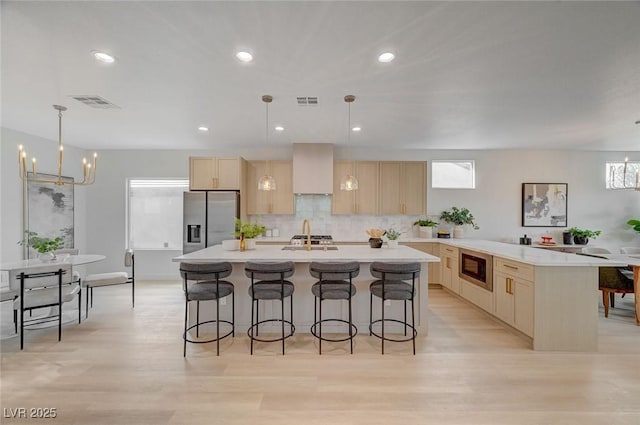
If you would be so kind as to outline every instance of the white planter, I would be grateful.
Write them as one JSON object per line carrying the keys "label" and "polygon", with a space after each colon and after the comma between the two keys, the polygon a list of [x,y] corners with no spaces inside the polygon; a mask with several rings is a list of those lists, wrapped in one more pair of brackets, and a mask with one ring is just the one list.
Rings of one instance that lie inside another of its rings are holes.
{"label": "white planter", "polygon": [[433,227],[421,226],[419,228],[419,234],[421,238],[431,239],[433,236]]}
{"label": "white planter", "polygon": [[388,240],[387,243],[388,247],[394,249],[398,247],[398,240]]}
{"label": "white planter", "polygon": [[40,253],[38,256],[39,260],[42,262],[51,262],[57,259],[54,253],[52,252],[46,252],[44,253]]}
{"label": "white planter", "polygon": [[454,238],[463,238],[464,232],[464,227],[462,226],[454,226],[453,232],[454,236]]}
{"label": "white planter", "polygon": [[253,239],[245,239],[245,243],[247,251],[248,250],[252,250],[256,249],[256,240],[252,238]]}

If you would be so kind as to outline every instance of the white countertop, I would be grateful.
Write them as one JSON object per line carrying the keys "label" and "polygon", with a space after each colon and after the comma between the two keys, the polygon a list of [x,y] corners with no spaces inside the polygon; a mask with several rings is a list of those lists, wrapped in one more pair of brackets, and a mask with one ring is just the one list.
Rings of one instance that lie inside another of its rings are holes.
{"label": "white countertop", "polygon": [[440,258],[406,246],[399,246],[395,248],[382,247],[377,249],[371,248],[367,245],[339,246],[337,250],[314,250],[310,251],[302,250],[294,251],[284,250],[278,245],[258,245],[255,250],[237,251],[224,251],[221,245],[216,245],[201,250],[173,258],[173,262],[190,261],[194,262],[217,261],[241,262],[252,261],[292,261],[298,263],[304,263],[314,261],[355,261],[364,262],[383,261],[408,262],[412,261],[423,262],[439,262]]}
{"label": "white countertop", "polygon": [[518,245],[486,240],[462,239],[440,239],[439,242],[443,244],[459,248],[468,249],[536,266],[568,266],[572,267],[589,266],[626,266],[622,262],[606,260],[592,257],[541,249],[524,245]]}

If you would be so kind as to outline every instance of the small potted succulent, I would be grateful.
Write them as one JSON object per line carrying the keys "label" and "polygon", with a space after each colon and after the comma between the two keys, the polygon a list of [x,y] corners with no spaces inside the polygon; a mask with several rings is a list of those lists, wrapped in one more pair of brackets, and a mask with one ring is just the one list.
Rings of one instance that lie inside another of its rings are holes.
{"label": "small potted succulent", "polygon": [[433,234],[433,228],[439,225],[439,223],[434,221],[430,219],[418,219],[412,224],[419,227],[419,233],[420,237],[425,238],[432,238]]}
{"label": "small potted succulent", "polygon": [[464,225],[471,225],[475,231],[480,227],[474,222],[475,218],[474,217],[467,208],[459,208],[454,206],[449,210],[443,211],[440,216],[440,220],[450,223],[454,225],[454,237],[458,238],[462,237]]}
{"label": "small potted succulent", "polygon": [[61,248],[64,243],[64,239],[59,236],[54,238],[40,237],[36,232],[25,230],[25,238],[17,243],[20,245],[25,246],[35,249],[39,254],[39,259],[42,261],[51,261],[56,260],[55,251]]}
{"label": "small potted succulent", "polygon": [[388,240],[386,245],[390,248],[397,248],[398,244],[398,240],[402,233],[402,232],[396,230],[393,228],[389,228],[391,229],[386,230],[386,234],[385,234]]}
{"label": "small potted succulent", "polygon": [[596,239],[602,232],[599,230],[594,231],[586,229],[581,229],[576,227],[572,227],[567,231],[573,236],[573,240],[576,245],[586,245],[590,238]]}

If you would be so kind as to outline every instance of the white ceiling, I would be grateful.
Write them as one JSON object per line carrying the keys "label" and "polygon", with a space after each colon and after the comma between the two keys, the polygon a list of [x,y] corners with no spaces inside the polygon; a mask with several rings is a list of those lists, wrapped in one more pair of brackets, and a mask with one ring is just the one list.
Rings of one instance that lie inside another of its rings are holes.
{"label": "white ceiling", "polygon": [[[357,98],[351,109],[352,123],[364,129],[351,137],[351,147],[396,147],[400,149],[488,149],[513,148],[609,150],[640,150],[640,126],[633,123],[640,118],[640,2],[203,2],[77,2],[2,2],[2,126],[56,141],[57,119],[52,103],[68,106],[63,123],[65,143],[81,147],[101,149],[204,149],[265,147],[265,106],[260,97],[269,93],[275,98],[269,109],[271,130],[277,123],[285,127],[284,133],[270,132],[269,144],[290,145],[294,142],[328,142],[347,145],[347,107],[342,97],[353,93]],[[122,109],[93,109],[73,99],[70,95],[100,95]],[[100,65],[92,58],[91,50],[102,50],[117,56],[112,66]],[[319,96],[319,107],[298,107],[296,96]],[[247,66],[233,57],[239,48],[253,52],[255,61]],[[376,55],[389,49],[397,55],[392,64],[378,64]],[[211,127],[207,135],[197,131],[199,124]]]}

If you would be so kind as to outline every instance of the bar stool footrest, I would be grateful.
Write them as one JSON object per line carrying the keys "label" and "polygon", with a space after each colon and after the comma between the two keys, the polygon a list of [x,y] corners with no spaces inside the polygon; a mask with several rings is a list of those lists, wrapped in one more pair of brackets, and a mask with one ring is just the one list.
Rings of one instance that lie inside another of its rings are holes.
{"label": "bar stool footrest", "polygon": [[[233,334],[234,332],[234,325],[231,321],[223,320],[210,320],[195,324],[187,328],[187,330],[183,334],[183,338],[186,342],[198,344],[202,343],[206,343],[215,342],[223,339]],[[231,325],[231,329],[228,333],[221,335],[216,338],[211,339],[207,340],[192,340],[187,337],[188,332],[193,329],[204,324],[216,323],[218,322],[223,323]]]}
{"label": "bar stool footrest", "polygon": [[[393,319],[379,319],[372,322],[369,327],[369,330],[372,335],[380,339],[384,339],[386,341],[397,342],[405,342],[412,341],[418,334],[418,333],[414,326],[404,322],[404,321]],[[393,322],[398,323],[412,330],[414,336],[409,336],[406,338],[400,339],[394,338],[390,338],[385,335],[384,338],[380,335],[373,331],[373,325],[382,322]]]}
{"label": "bar stool footrest", "polygon": [[[310,328],[310,333],[315,337],[324,341],[333,342],[339,342],[348,341],[354,338],[357,334],[358,330],[355,324],[351,323],[351,325],[348,321],[340,319],[324,319],[313,323]],[[348,336],[344,338],[336,339],[332,339],[319,336],[316,332],[316,326],[322,322],[337,322],[346,324],[351,326],[353,330],[352,335]]]}
{"label": "bar stool footrest", "polygon": [[290,326],[290,332],[284,335],[285,340],[288,338],[293,336],[295,332],[295,326],[292,322],[288,320],[276,319],[269,319],[263,320],[258,322],[254,324],[247,330],[247,334],[252,341],[265,342],[271,342],[282,341],[283,337],[281,336],[277,338],[271,339],[264,339],[253,336],[253,329],[262,324],[267,323],[275,322],[279,323],[283,322]]}

